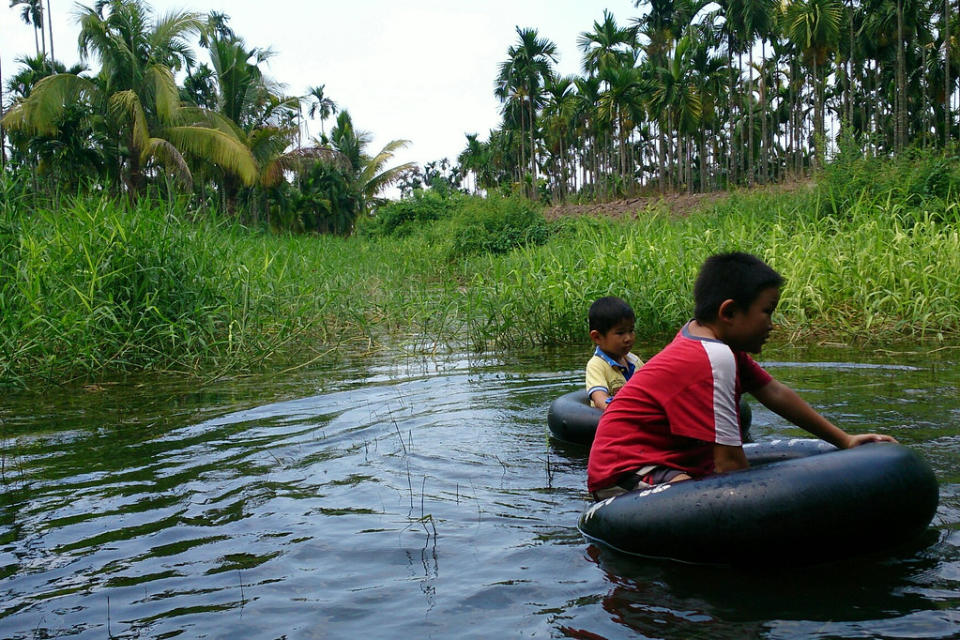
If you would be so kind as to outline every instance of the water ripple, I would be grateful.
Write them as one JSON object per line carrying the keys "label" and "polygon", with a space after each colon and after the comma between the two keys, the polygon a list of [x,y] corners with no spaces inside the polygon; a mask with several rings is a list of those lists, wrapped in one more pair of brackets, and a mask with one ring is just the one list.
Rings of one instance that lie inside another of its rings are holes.
{"label": "water ripple", "polygon": [[[560,357],[450,357],[369,363],[308,373],[296,380],[240,379],[202,390],[157,386],[118,388],[103,396],[53,399],[42,414],[9,399],[2,413],[3,480],[0,499],[0,638],[70,635],[78,638],[129,637],[434,637],[481,638],[510,636],[778,638],[947,637],[956,631],[960,572],[957,414],[959,369],[917,362],[858,367],[847,363],[766,363],[775,373],[843,425],[883,430],[914,446],[930,460],[941,480],[942,497],[933,539],[888,557],[799,570],[785,580],[779,573],[741,572],[625,558],[584,543],[574,525],[587,500],[583,487],[587,452],[547,441],[544,419],[549,400],[579,384],[581,353]],[[792,434],[774,414],[755,411],[760,436]]]}

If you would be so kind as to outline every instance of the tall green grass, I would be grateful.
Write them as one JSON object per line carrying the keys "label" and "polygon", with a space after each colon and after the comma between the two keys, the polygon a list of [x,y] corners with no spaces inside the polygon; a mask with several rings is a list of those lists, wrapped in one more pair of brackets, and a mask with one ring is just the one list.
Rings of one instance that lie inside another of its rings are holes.
{"label": "tall green grass", "polygon": [[436,264],[416,247],[402,242],[354,241],[331,236],[281,236],[232,225],[190,220],[190,214],[181,207],[145,202],[134,208],[106,197],[75,200],[58,207],[5,206],[0,228],[0,382],[60,381],[134,370],[175,370],[207,375],[256,367],[273,358],[308,357],[343,345],[366,349],[401,331],[433,332],[443,306],[442,295],[424,296],[424,288],[442,290],[433,276]]}
{"label": "tall green grass", "polygon": [[691,284],[704,257],[719,251],[744,250],[759,254],[787,278],[777,316],[780,339],[895,340],[955,340],[960,334],[960,211],[951,177],[944,184],[941,165],[935,194],[907,198],[887,183],[840,177],[827,176],[819,187],[779,192],[737,193],[696,214],[680,217],[652,208],[630,220],[564,219],[547,227],[541,215],[523,203],[459,198],[453,203],[431,196],[428,211],[397,209],[394,228],[378,234],[376,224],[354,237],[284,235],[196,218],[184,204],[144,201],[136,207],[104,196],[77,197],[54,205],[37,204],[9,181],[0,180],[0,385],[101,378],[131,371],[182,371],[206,377],[280,363],[295,367],[343,350],[370,351],[396,345],[421,351],[449,348],[510,348],[586,341],[586,311],[594,298],[611,294],[625,297],[635,309],[641,339],[667,337],[692,315]]}
{"label": "tall green grass", "polygon": [[471,263],[471,335],[476,346],[492,341],[511,346],[580,340],[586,332],[585,315],[591,301],[603,295],[620,295],[636,309],[638,333],[644,339],[667,336],[692,316],[692,282],[703,259],[717,251],[744,250],[760,255],[787,278],[777,316],[786,336],[796,340],[828,335],[847,340],[939,339],[956,338],[960,329],[960,218],[956,202],[935,210],[907,209],[889,199],[888,194],[865,195],[840,216],[820,216],[822,192],[811,190],[790,193],[734,195],[709,211],[681,218],[650,210],[627,222],[581,219],[566,223],[546,246],[518,250],[505,258],[483,257]]}

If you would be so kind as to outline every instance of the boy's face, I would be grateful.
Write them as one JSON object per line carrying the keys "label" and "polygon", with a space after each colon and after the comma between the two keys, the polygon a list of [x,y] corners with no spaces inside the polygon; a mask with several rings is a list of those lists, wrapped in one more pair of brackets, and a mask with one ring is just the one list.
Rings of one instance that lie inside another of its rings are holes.
{"label": "boy's face", "polygon": [[631,349],[634,343],[635,337],[635,321],[631,319],[623,319],[605,333],[603,334],[596,330],[590,332],[591,337],[595,344],[604,352],[616,360],[622,359]]}
{"label": "boy's face", "polygon": [[744,310],[734,307],[725,342],[733,348],[752,353],[760,353],[763,345],[767,340],[773,327],[772,320],[772,314],[778,305],[780,292],[778,287],[771,287],[761,291],[749,308]]}

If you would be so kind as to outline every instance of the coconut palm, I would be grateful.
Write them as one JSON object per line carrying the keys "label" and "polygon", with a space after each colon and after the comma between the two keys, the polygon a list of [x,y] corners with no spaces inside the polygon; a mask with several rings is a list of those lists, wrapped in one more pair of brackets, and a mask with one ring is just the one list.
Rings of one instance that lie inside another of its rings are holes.
{"label": "coconut palm", "polygon": [[[58,117],[56,135],[52,137],[36,135],[20,131],[13,131],[11,138],[15,158],[46,176],[64,179],[70,185],[75,185],[81,175],[88,176],[103,166],[101,149],[89,147],[90,138],[99,138],[96,129],[97,115],[87,110],[72,107]],[[17,62],[23,66],[6,82],[6,88],[15,103],[28,99],[37,84],[43,79],[57,74],[68,73],[78,75],[86,70],[83,66],[78,64],[68,69],[61,63],[41,55],[17,58]]]}
{"label": "coconut palm", "polygon": [[[252,154],[257,170],[256,186],[273,189],[279,186],[288,172],[296,174],[301,181],[315,163],[322,160],[334,165],[345,164],[339,153],[322,142],[306,147],[297,144],[294,150],[289,149],[298,138],[299,128],[296,123],[300,110],[300,98],[283,96],[278,85],[267,78],[259,67],[272,56],[272,51],[249,46],[227,26],[227,17],[218,14],[216,21],[210,19],[204,33],[204,46],[211,52],[211,85],[215,98],[213,111],[191,110],[191,114],[206,126],[221,130],[235,137]],[[250,210],[263,203],[255,191],[242,191],[243,185],[237,176],[207,162],[204,171],[222,185],[220,192],[225,206],[229,211],[236,211],[239,196],[244,195]]]}
{"label": "coconut palm", "polygon": [[364,215],[370,212],[371,208],[379,205],[384,201],[380,196],[382,191],[394,184],[407,172],[416,169],[416,163],[410,162],[393,167],[386,167],[397,151],[407,146],[410,142],[406,140],[394,140],[389,142],[377,153],[371,156],[366,153],[366,146],[372,141],[372,136],[368,132],[355,129],[348,110],[342,110],[338,116],[337,121],[330,134],[333,148],[346,158],[355,184],[360,195],[360,199],[358,215]]}
{"label": "coconut palm", "polygon": [[145,186],[148,172],[155,166],[162,166],[186,185],[192,184],[192,177],[184,155],[205,158],[251,184],[256,178],[256,166],[248,150],[228,131],[201,125],[193,112],[183,110],[172,72],[193,58],[184,38],[200,27],[198,15],[190,13],[171,13],[154,22],[149,11],[139,0],[100,1],[94,8],[81,7],[79,15],[81,30],[79,41],[82,57],[95,56],[101,60],[101,70],[93,80],[69,73],[59,74],[41,80],[28,98],[16,104],[2,120],[7,128],[32,134],[52,136],[56,134],[58,118],[73,105],[79,104],[92,112],[104,115],[104,128],[111,141],[122,183],[131,198],[137,198]]}

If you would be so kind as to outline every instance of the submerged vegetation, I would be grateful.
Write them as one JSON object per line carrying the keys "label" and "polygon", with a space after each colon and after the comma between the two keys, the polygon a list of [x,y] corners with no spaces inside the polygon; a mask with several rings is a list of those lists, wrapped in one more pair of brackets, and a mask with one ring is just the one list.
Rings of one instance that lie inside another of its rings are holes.
{"label": "submerged vegetation", "polygon": [[0,380],[6,384],[98,378],[132,370],[173,370],[209,375],[258,367],[270,360],[302,365],[340,348],[370,350],[399,345],[424,351],[447,348],[511,348],[585,341],[585,313],[598,295],[621,294],[635,307],[641,340],[666,337],[691,315],[690,283],[703,257],[722,249],[745,249],[761,255],[786,276],[787,283],[778,313],[779,339],[825,338],[880,343],[898,339],[954,341],[960,332],[960,165],[953,158],[925,157],[878,162],[840,157],[817,186],[735,193],[704,210],[678,217],[654,205],[625,220],[588,217],[547,219],[526,199],[497,199],[431,192],[387,206],[354,236],[277,234],[209,220],[181,204],[143,199],[134,207],[106,196],[85,196],[53,202],[36,201],[27,184],[4,180],[0,232]]}

